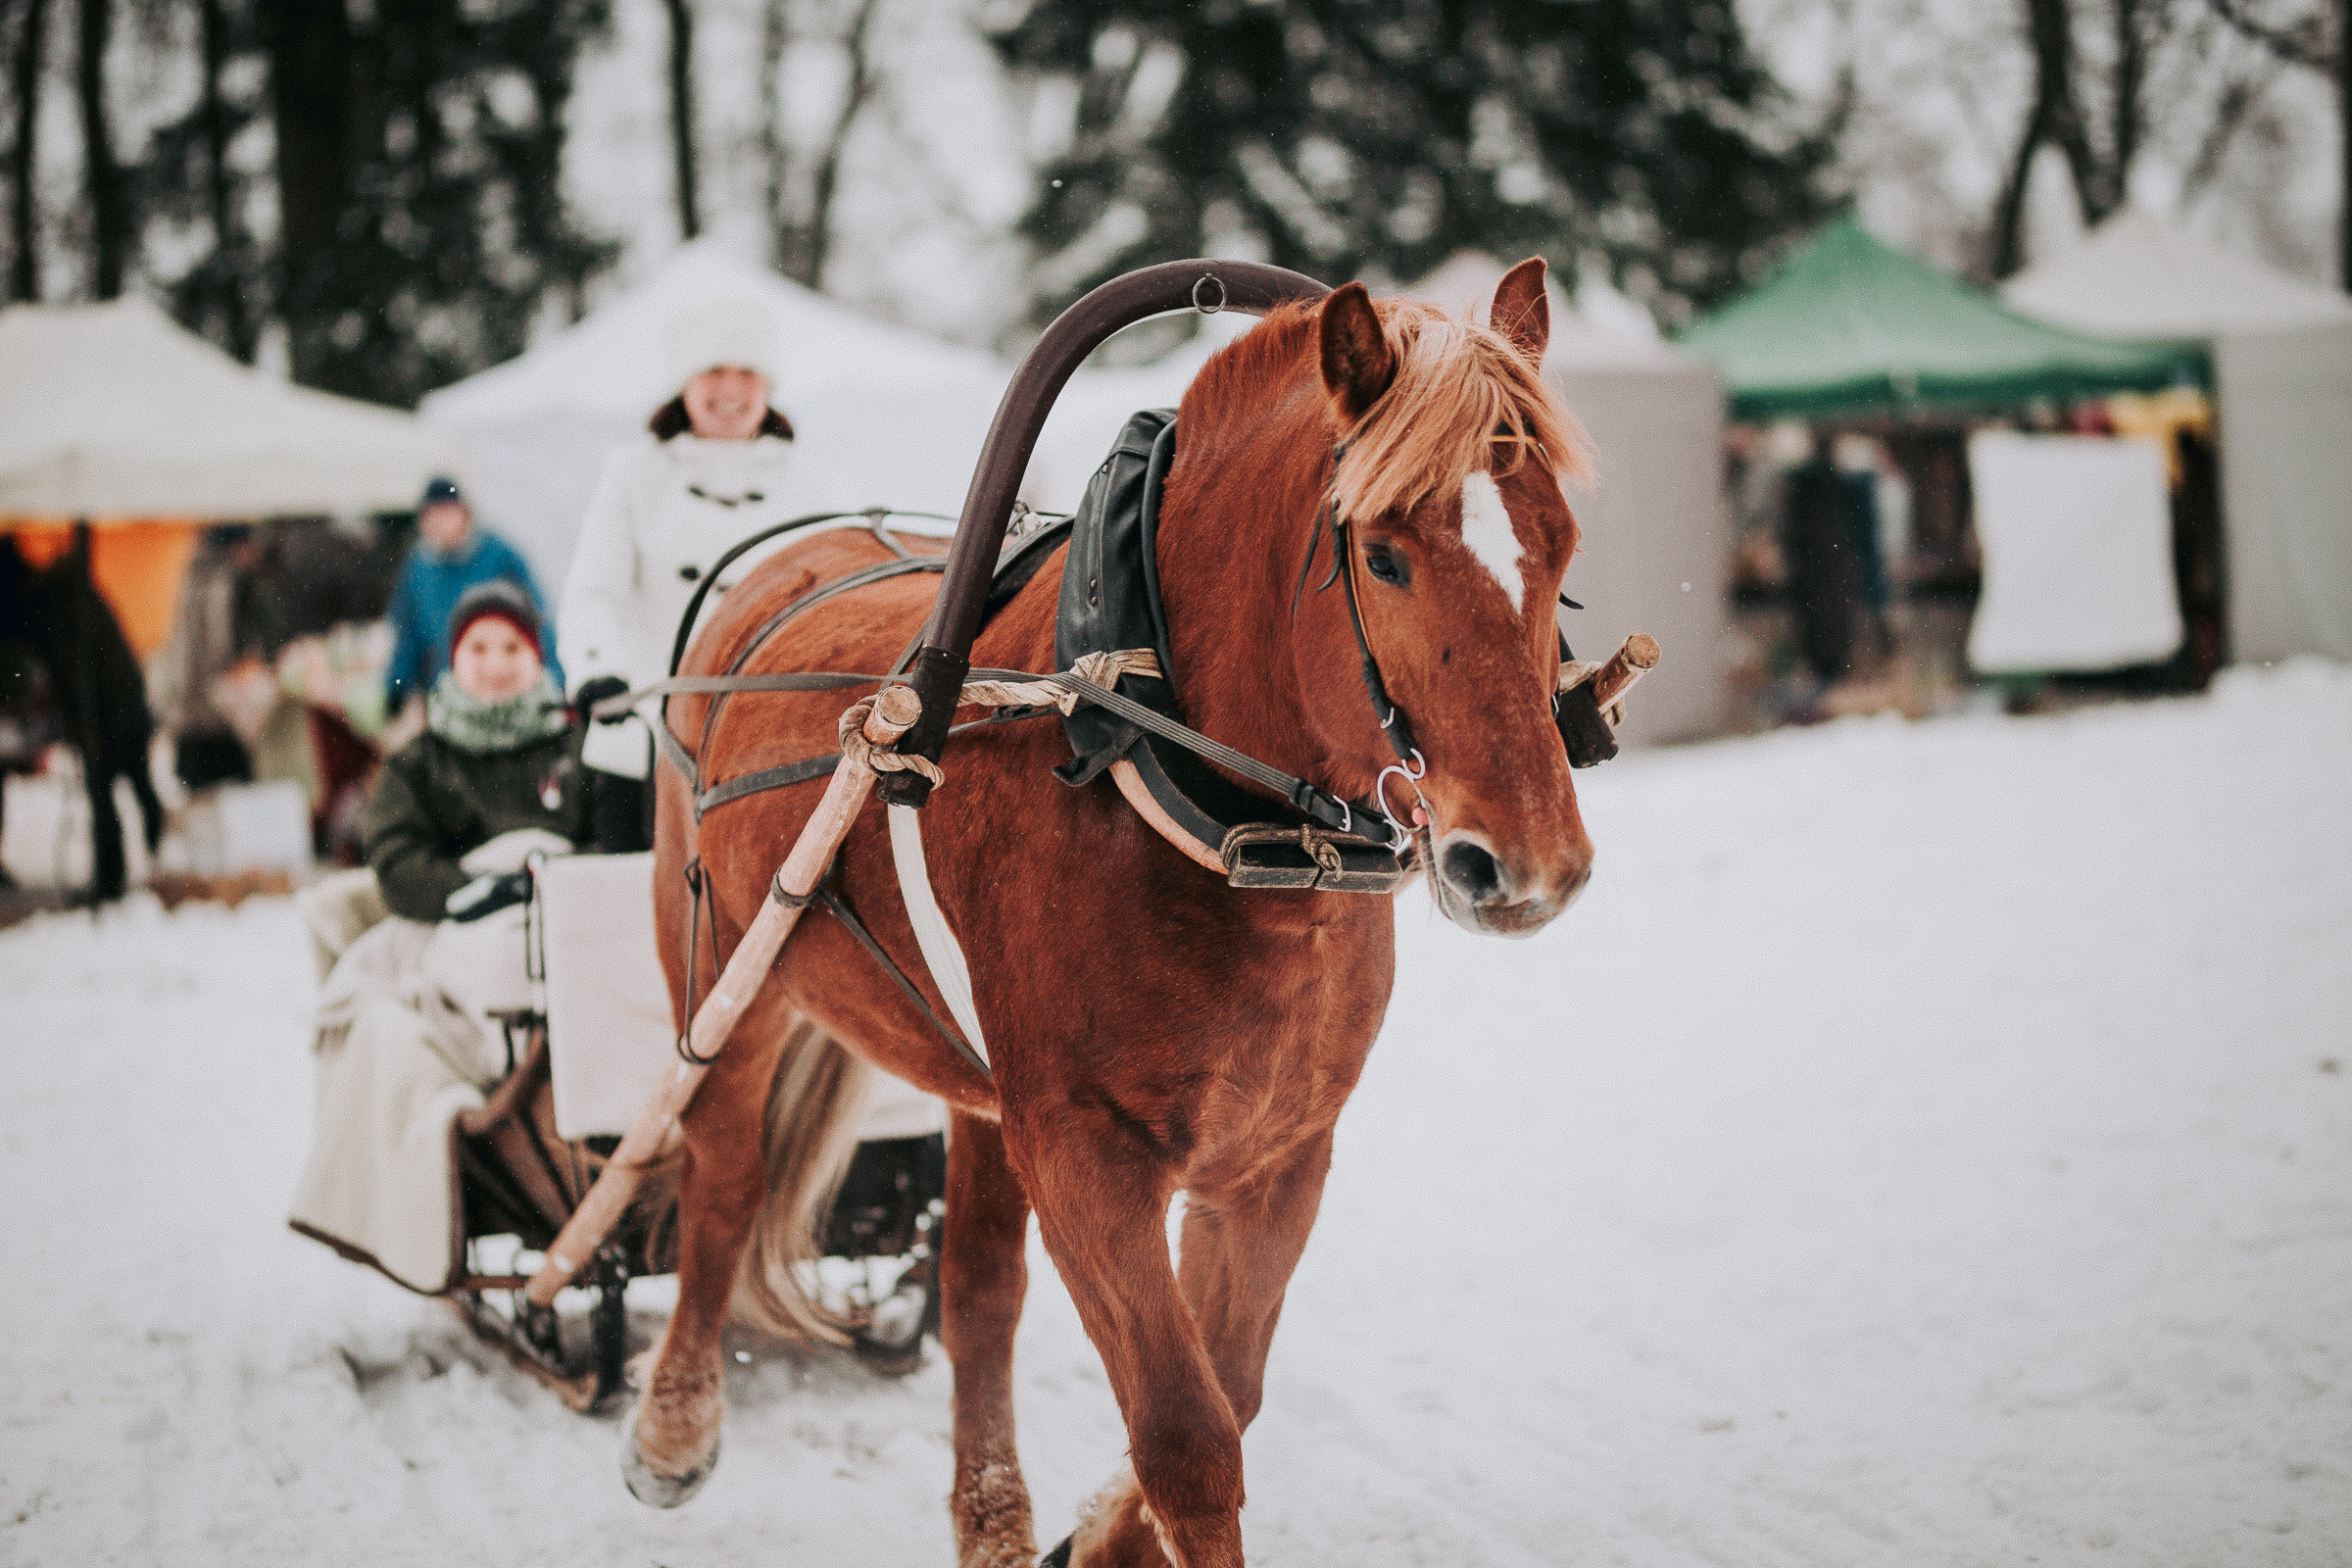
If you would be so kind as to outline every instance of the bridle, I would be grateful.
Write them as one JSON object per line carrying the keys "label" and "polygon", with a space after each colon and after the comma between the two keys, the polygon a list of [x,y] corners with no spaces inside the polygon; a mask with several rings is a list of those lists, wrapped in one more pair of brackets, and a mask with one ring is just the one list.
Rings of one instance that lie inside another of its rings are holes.
{"label": "bridle", "polygon": [[[1392,829],[1391,852],[1401,855],[1411,844],[1415,833],[1430,826],[1431,816],[1419,784],[1428,776],[1429,764],[1417,743],[1409,719],[1390,694],[1367,634],[1357,584],[1355,555],[1337,492],[1338,471],[1352,442],[1351,436],[1334,444],[1330,481],[1314,517],[1292,607],[1294,618],[1325,530],[1332,534],[1334,559],[1329,575],[1314,590],[1319,594],[1341,582],[1351,629],[1359,652],[1361,676],[1377,722],[1396,759],[1378,773],[1371,799]],[[1605,740],[1609,730],[1588,687],[1580,686],[1552,697],[1553,718],[1573,767],[1591,766],[1614,753],[1613,741],[1603,753],[1589,739],[1594,723]],[[1415,804],[1408,816],[1390,806],[1386,794],[1392,776],[1412,790]],[[1512,432],[1497,432],[1494,442],[1531,442],[1531,438]],[[1564,632],[1558,635],[1562,661],[1574,659]],[[1584,608],[1562,592],[1558,602],[1571,609]],[[1579,708],[1592,709],[1589,720]]]}

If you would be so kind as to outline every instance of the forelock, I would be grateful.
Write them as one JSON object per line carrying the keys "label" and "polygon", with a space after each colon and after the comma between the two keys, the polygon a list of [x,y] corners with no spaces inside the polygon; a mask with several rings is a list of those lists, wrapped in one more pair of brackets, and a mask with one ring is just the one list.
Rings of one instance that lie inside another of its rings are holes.
{"label": "forelock", "polygon": [[[1473,472],[1511,473],[1524,462],[1544,464],[1559,484],[1590,479],[1593,468],[1582,425],[1503,334],[1415,301],[1380,302],[1383,330],[1397,363],[1396,378],[1350,434],[1333,485],[1345,516],[1366,519],[1416,505],[1434,494],[1453,494]],[[1497,459],[1497,435],[1515,437],[1500,449],[1510,455]]]}

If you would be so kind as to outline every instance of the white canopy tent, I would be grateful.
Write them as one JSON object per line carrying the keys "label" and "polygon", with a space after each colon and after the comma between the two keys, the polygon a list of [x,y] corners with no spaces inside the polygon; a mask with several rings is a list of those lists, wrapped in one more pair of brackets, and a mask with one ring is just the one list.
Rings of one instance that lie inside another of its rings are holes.
{"label": "white canopy tent", "polygon": [[137,517],[221,518],[402,509],[414,504],[427,477],[464,468],[464,442],[400,412],[292,386],[247,368],[172,322],[148,301],[134,298],[88,306],[17,306],[0,313],[0,516],[92,520]]}
{"label": "white canopy tent", "polygon": [[482,519],[522,550],[552,593],[559,591],[604,458],[617,444],[643,436],[649,416],[678,391],[663,381],[663,324],[682,306],[719,297],[754,297],[773,309],[781,322],[783,368],[772,399],[796,426],[796,450],[822,474],[843,506],[887,505],[953,515],[959,508],[1006,372],[994,357],[870,318],[731,255],[708,238],[682,246],[646,278],[518,358],[430,394],[419,407],[425,421],[466,434],[475,457],[473,496]]}
{"label": "white canopy tent", "polygon": [[2271,662],[2310,652],[2352,661],[2352,479],[2345,474],[2343,453],[2352,450],[2352,299],[2203,241],[2145,214],[2127,210],[2100,226],[2075,250],[2018,275],[2002,291],[2012,307],[2069,326],[2112,335],[2204,339],[2211,344],[2221,434],[2225,558],[2231,655],[2240,662]]}
{"label": "white canopy tent", "polygon": [[[1571,497],[1583,534],[1582,549],[1567,572],[1565,592],[1588,608],[1563,613],[1565,629],[1580,658],[1601,659],[1630,633],[1642,630],[1660,639],[1665,661],[1629,700],[1621,739],[1642,745],[1719,734],[1725,720],[1724,654],[1729,634],[1727,521],[1722,490],[1724,399],[1714,368],[1665,346],[1645,309],[1591,274],[1572,298],[1554,276],[1548,286],[1552,329],[1544,371],[1591,435],[1599,477],[1592,493]],[[1401,293],[1454,310],[1483,313],[1507,267],[1492,257],[1466,251]]]}
{"label": "white canopy tent", "polygon": [[[427,396],[419,411],[426,420],[466,433],[475,458],[475,496],[484,519],[523,550],[544,581],[561,584],[604,457],[616,443],[641,438],[647,417],[676,390],[662,385],[662,325],[679,307],[715,296],[748,296],[766,302],[781,319],[783,369],[773,400],[796,426],[796,448],[845,507],[880,505],[956,516],[1012,367],[991,355],[873,319],[750,264],[706,239],[683,246],[646,279],[519,358]],[[1207,355],[1252,322],[1239,314],[1213,318],[1197,339],[1149,367],[1080,369],[1066,386],[1042,431],[1021,495],[1048,511],[1073,507],[1130,413],[1175,404]]]}

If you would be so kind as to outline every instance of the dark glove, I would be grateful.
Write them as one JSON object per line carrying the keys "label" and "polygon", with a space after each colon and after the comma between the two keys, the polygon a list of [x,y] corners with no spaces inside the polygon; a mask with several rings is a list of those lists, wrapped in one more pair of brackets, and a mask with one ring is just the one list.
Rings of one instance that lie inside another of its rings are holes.
{"label": "dark glove", "polygon": [[532,892],[532,874],[525,869],[507,873],[489,873],[475,878],[453,893],[444,904],[451,920],[462,923],[477,920],[499,910],[528,901]]}
{"label": "dark glove", "polygon": [[[626,692],[628,687],[626,682],[614,675],[601,675],[583,682],[572,693],[573,705],[583,719],[595,716],[592,711],[598,703]],[[601,717],[596,721],[609,724],[616,723],[628,715],[625,710]]]}

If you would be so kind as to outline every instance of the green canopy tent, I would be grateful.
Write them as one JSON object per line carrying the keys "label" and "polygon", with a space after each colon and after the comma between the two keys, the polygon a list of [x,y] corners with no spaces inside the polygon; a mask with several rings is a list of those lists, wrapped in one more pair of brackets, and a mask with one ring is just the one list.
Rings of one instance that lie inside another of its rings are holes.
{"label": "green canopy tent", "polygon": [[2059,402],[2207,380],[2206,355],[2197,343],[2123,342],[2065,330],[2016,315],[1996,300],[1876,239],[1848,215],[1827,224],[1760,284],[1681,333],[1677,346],[1718,366],[1728,388],[1733,418],[1751,421],[1989,413],[2044,399]]}

